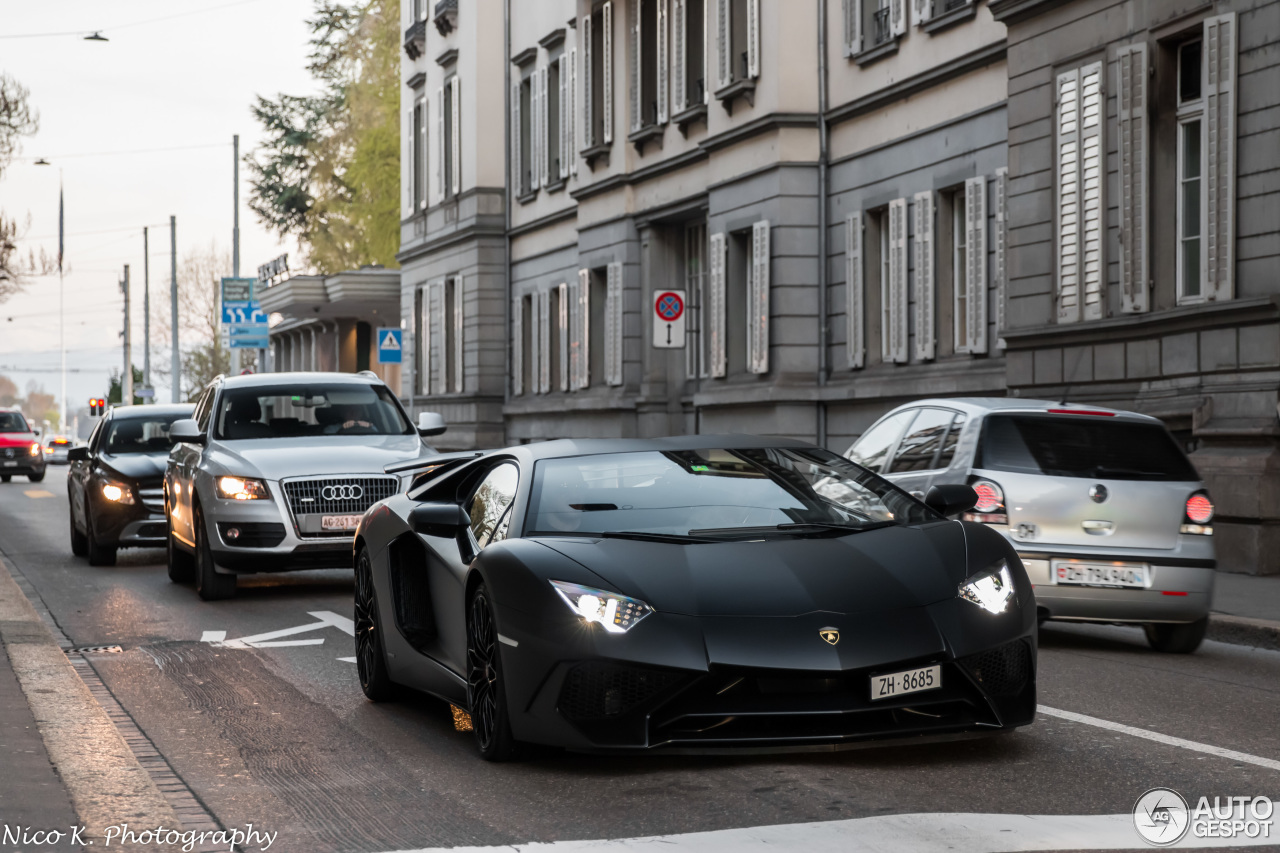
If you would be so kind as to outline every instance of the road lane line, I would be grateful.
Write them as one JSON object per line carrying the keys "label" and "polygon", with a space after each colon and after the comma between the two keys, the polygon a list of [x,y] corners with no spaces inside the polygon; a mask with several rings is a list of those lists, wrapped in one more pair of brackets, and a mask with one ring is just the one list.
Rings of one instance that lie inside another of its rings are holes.
{"label": "road lane line", "polygon": [[321,620],[326,624],[343,631],[354,638],[355,634],[354,621],[351,619],[329,611],[320,611],[318,612],[308,612],[309,615]]}
{"label": "road lane line", "polygon": [[216,643],[224,641],[226,639],[227,631],[204,631],[201,638],[201,642],[212,643]]}
{"label": "road lane line", "polygon": [[[1011,853],[1015,851],[1144,849],[1144,843],[1134,827],[1132,814],[1106,815],[1046,815],[927,813],[878,816],[836,821],[756,827],[611,840],[575,840],[486,847],[427,848],[403,853],[492,853],[509,850],[518,853],[606,853],[774,853],[785,850],[803,850],[807,853]],[[1201,839],[1188,836],[1171,848],[1222,848],[1276,845],[1276,838]]]}
{"label": "road lane line", "polygon": [[310,638],[312,639],[269,641],[262,641],[251,643],[254,648],[265,648],[320,645],[324,643],[324,638]]}
{"label": "road lane line", "polygon": [[1159,733],[1073,712],[1038,705],[1039,713],[1083,724],[1097,727],[1165,744],[1274,770],[1280,771],[1280,761],[1253,755]]}
{"label": "road lane line", "polygon": [[45,498],[50,498],[54,497],[52,492],[45,490],[25,490],[24,494],[30,498],[36,499]]}

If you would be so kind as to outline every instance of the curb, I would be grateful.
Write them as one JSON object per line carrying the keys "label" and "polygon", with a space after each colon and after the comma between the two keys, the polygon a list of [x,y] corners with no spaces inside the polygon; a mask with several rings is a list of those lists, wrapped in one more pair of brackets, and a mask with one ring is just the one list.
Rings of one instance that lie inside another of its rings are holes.
{"label": "curb", "polygon": [[1206,638],[1222,642],[1271,650],[1280,650],[1280,622],[1211,612]]}
{"label": "curb", "polygon": [[108,827],[118,826],[122,820],[149,827],[177,825],[175,813],[92,694],[44,622],[13,579],[4,560],[0,558],[0,637],[52,762],[67,791],[88,838],[101,839]]}

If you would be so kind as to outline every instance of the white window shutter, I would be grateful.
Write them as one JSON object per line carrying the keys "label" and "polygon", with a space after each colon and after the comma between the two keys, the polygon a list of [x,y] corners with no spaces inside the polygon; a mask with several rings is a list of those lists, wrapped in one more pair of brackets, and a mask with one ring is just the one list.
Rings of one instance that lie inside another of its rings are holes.
{"label": "white window shutter", "polygon": [[1120,276],[1122,311],[1126,313],[1140,313],[1148,310],[1147,231],[1147,47],[1145,42],[1120,48],[1117,53],[1117,90],[1120,210]]}
{"label": "white window shutter", "polygon": [[1079,134],[1079,68],[1058,75],[1056,93],[1056,205],[1055,212],[1057,295],[1057,323],[1074,322],[1080,320],[1080,258],[1079,235],[1080,217]]}
{"label": "white window shutter", "polygon": [[973,353],[987,353],[987,243],[986,176],[979,176],[966,180],[965,188],[966,267],[964,284],[966,293],[968,352]]}
{"label": "white window shutter", "polygon": [[577,135],[579,104],[579,91],[577,53],[576,49],[570,52],[568,64],[568,70],[570,82],[568,90],[568,107],[565,111],[567,116],[565,126],[567,134],[566,161],[570,175],[577,175]]}
{"label": "white window shutter", "polygon": [[402,170],[402,219],[408,219],[413,213],[413,191],[414,177],[413,173],[414,163],[412,143],[413,127],[413,113],[411,109],[406,111],[403,121],[401,137],[401,162],[409,164],[408,168]]}
{"label": "white window shutter", "polygon": [[845,218],[845,236],[846,240],[845,261],[846,303],[846,350],[848,366],[852,369],[865,367],[864,287],[863,282],[863,213],[856,210]]}
{"label": "white window shutter", "polygon": [[749,296],[750,294],[748,340],[749,370],[758,374],[767,373],[769,360],[770,303],[770,271],[771,261],[770,238],[770,222],[765,220],[752,223],[752,246]]}
{"label": "white window shutter", "polygon": [[534,294],[534,301],[538,311],[537,322],[539,329],[538,337],[539,341],[539,356],[538,393],[542,394],[549,393],[551,380],[550,371],[551,353],[550,295],[549,291],[539,291]]}
{"label": "white window shutter", "polygon": [[[581,343],[581,352],[579,362],[580,373],[579,377],[580,387],[586,389],[590,384],[592,379],[591,374],[590,344],[593,331],[591,323],[591,283],[589,270],[583,270],[580,274],[581,285],[578,296],[579,312],[579,328],[578,332]],[[594,330],[594,334],[602,334],[604,330]]]}
{"label": "white window shutter", "polygon": [[522,162],[521,121],[521,85],[518,80],[512,84],[511,97],[512,124],[511,129],[511,163],[510,167],[512,195],[518,197],[524,194]]}
{"label": "white window shutter", "polygon": [[586,356],[586,341],[582,334],[582,293],[589,289],[589,271],[581,268],[578,273],[578,282],[570,284],[568,307],[569,345],[570,349],[569,386],[570,390],[576,390],[586,385],[582,380]]}
{"label": "white window shutter", "polygon": [[918,27],[922,26],[930,20],[933,14],[933,0],[911,0],[911,12],[912,24]]}
{"label": "white window shutter", "polygon": [[844,55],[848,57],[861,52],[861,8],[863,0],[843,0],[844,30]]}
{"label": "white window shutter", "polygon": [[886,318],[887,326],[882,336],[884,342],[883,357],[886,362],[904,363],[908,361],[908,302],[906,245],[907,241],[906,198],[898,198],[888,204],[889,252],[888,279],[885,285],[888,292],[882,294],[882,305],[887,307]]}
{"label": "white window shutter", "polygon": [[890,22],[891,34],[895,37],[905,34],[907,23],[907,0],[890,0]]}
{"label": "white window shutter", "polygon": [[673,111],[678,113],[688,108],[687,77],[687,20],[686,0],[672,0],[673,26],[672,42],[674,87],[672,95]]}
{"label": "white window shutter", "polygon": [[558,100],[559,107],[557,119],[559,161],[557,175],[562,180],[568,178],[571,156],[570,131],[571,124],[571,103],[570,94],[571,86],[569,69],[571,65],[568,53],[563,53],[558,59]]}
{"label": "white window shutter", "polygon": [[569,356],[570,352],[569,300],[571,287],[566,283],[562,283],[557,286],[558,297],[557,302],[558,309],[557,314],[552,320],[556,325],[558,332],[558,355],[559,367],[558,376],[554,378],[556,390],[565,391],[570,388]]}
{"label": "white window shutter", "polygon": [[452,192],[455,197],[460,193],[462,168],[461,161],[461,128],[460,79],[455,75],[451,81],[452,90],[451,105],[451,129],[452,163],[451,186]]}
{"label": "white window shutter", "polygon": [[703,35],[701,76],[704,83],[703,88],[703,104],[709,104],[711,95],[710,58],[710,53],[706,48],[705,40],[709,31],[707,24],[709,15],[710,2],[704,0],[702,30]]}
{"label": "white window shutter", "polygon": [[709,287],[710,291],[709,310],[704,327],[710,335],[709,356],[710,360],[709,373],[711,377],[725,377],[727,367],[725,334],[726,318],[726,264],[727,242],[725,233],[711,234],[709,241]]}
{"label": "white window shutter", "polygon": [[582,47],[582,68],[581,72],[582,90],[582,147],[588,148],[595,144],[594,135],[593,110],[592,46],[592,17],[588,15],[581,18],[580,31],[583,40]]}
{"label": "white window shutter", "polygon": [[430,284],[429,300],[431,316],[432,362],[431,380],[435,393],[445,393],[448,389],[446,367],[447,369],[447,337],[448,321],[445,314],[445,283],[443,279]]}
{"label": "white window shutter", "polygon": [[552,154],[549,143],[549,132],[551,119],[549,107],[549,68],[545,66],[539,71],[540,81],[540,122],[541,182],[544,187],[550,183],[550,163]]}
{"label": "white window shutter", "polygon": [[612,4],[611,0],[606,0],[602,8],[602,47],[603,69],[601,84],[603,88],[602,92],[603,112],[603,141],[606,145],[612,142],[614,118],[614,89]]}
{"label": "white window shutter", "polygon": [[642,8],[646,0],[632,0],[629,5],[631,21],[628,34],[630,66],[629,87],[630,128],[633,133],[644,124],[642,101],[645,95],[642,84],[642,35],[641,30]]}
{"label": "white window shutter", "polygon": [[419,325],[420,333],[418,343],[417,363],[419,372],[422,393],[427,395],[431,394],[431,372],[432,360],[431,355],[432,337],[431,326],[430,285],[421,288],[420,299],[420,312]]}
{"label": "white window shutter", "polygon": [[935,295],[934,208],[932,191],[924,191],[914,195],[915,234],[914,245],[915,287],[915,355],[918,360],[929,360],[935,358],[935,332],[936,318]]}
{"label": "white window shutter", "polygon": [[668,22],[668,8],[669,0],[657,0],[657,53],[656,57],[657,69],[656,79],[657,83],[656,99],[657,103],[657,123],[664,126],[668,121],[669,75]]}
{"label": "white window shutter", "polygon": [[1106,225],[1105,221],[1104,188],[1106,177],[1106,151],[1102,136],[1106,118],[1106,106],[1103,89],[1102,63],[1093,63],[1080,69],[1080,141],[1081,229],[1079,242],[1081,254],[1082,312],[1085,320],[1102,318],[1105,283],[1104,246]]}
{"label": "white window shutter", "polygon": [[428,205],[430,187],[428,178],[430,173],[429,136],[430,106],[425,97],[421,102],[422,106],[421,121],[421,136],[418,142],[419,147],[414,164],[414,169],[421,169],[422,184],[421,209],[425,209]]}
{"label": "white window shutter", "polygon": [[541,357],[543,353],[543,343],[541,338],[542,328],[540,321],[540,294],[536,291],[529,293],[528,306],[530,313],[528,320],[528,326],[530,338],[528,343],[529,367],[529,386],[524,390],[532,395],[541,393],[540,381],[542,370]]}
{"label": "white window shutter", "polygon": [[624,312],[623,279],[623,266],[621,262],[613,262],[607,265],[606,298],[605,313],[606,317],[605,346],[607,363],[605,368],[607,384],[614,386],[621,385],[623,381],[623,316]]}
{"label": "white window shutter", "polygon": [[542,184],[542,171],[541,164],[542,150],[545,144],[545,138],[541,131],[542,123],[541,77],[538,69],[534,68],[530,76],[530,110],[531,114],[530,127],[530,190],[538,190]]}
{"label": "white window shutter", "polygon": [[446,186],[444,178],[445,144],[446,146],[445,133],[444,106],[445,102],[443,87],[438,87],[437,92],[436,129],[436,158],[435,181],[437,188],[437,201],[443,201],[446,194]]}
{"label": "white window shutter", "polygon": [[454,386],[457,391],[463,391],[465,375],[464,364],[465,292],[463,276],[459,275],[454,278],[454,309],[452,318],[453,332]]}
{"label": "white window shutter", "polygon": [[519,295],[512,298],[512,304],[511,315],[512,319],[511,340],[511,384],[512,394],[517,396],[524,394],[523,383],[523,320],[522,316],[523,300]]}
{"label": "white window shutter", "polygon": [[760,76],[760,0],[746,0],[747,16],[747,42],[748,64],[748,78],[755,79]]}
{"label": "white window shutter", "polygon": [[728,86],[732,79],[732,62],[730,38],[730,0],[715,0],[716,10],[716,28],[717,88]]}
{"label": "white window shutter", "polygon": [[995,174],[995,205],[993,278],[994,278],[997,348],[1003,350],[1007,344],[1004,339],[1007,281],[1007,244],[1008,230],[1007,193],[1008,171],[1007,167],[999,167]]}
{"label": "white window shutter", "polygon": [[1205,19],[1203,26],[1202,89],[1205,107],[1203,127],[1201,209],[1202,235],[1202,278],[1205,296],[1211,300],[1226,300],[1234,297],[1234,251],[1236,120],[1237,28],[1236,12]]}

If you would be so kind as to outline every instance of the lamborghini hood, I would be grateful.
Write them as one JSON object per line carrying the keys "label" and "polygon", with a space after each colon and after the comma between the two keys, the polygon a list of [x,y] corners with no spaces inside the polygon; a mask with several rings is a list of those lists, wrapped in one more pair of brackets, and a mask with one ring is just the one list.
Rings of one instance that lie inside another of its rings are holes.
{"label": "lamborghini hood", "polygon": [[588,568],[621,593],[639,598],[661,612],[694,616],[798,616],[818,612],[854,614],[906,610],[955,597],[958,585],[967,577],[965,534],[959,523],[946,522],[914,527],[889,527],[849,535],[698,544],[668,544],[619,539],[543,538],[539,541]]}

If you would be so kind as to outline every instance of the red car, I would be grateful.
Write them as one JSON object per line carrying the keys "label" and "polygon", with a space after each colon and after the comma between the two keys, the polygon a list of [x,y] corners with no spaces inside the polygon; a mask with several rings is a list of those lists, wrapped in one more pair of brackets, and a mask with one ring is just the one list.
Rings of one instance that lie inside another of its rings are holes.
{"label": "red car", "polygon": [[11,409],[0,409],[0,482],[8,483],[14,475],[25,475],[32,482],[40,482],[45,477],[46,463],[42,448],[32,428],[21,412]]}

